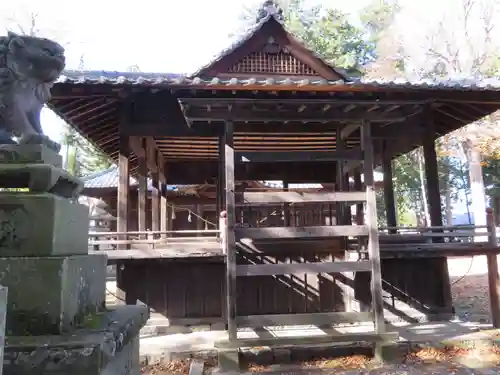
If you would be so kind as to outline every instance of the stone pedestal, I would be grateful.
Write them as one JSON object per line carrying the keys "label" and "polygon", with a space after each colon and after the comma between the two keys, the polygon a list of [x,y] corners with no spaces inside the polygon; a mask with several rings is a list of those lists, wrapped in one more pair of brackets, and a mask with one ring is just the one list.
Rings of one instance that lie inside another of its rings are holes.
{"label": "stone pedestal", "polygon": [[[141,306],[125,306],[112,311],[105,310],[106,255],[88,255],[88,207],[75,202],[82,188],[82,183],[61,169],[61,157],[43,145],[25,144],[0,148],[0,187],[8,189],[0,192],[0,284],[9,288],[9,298],[7,302],[6,337],[4,374],[32,374],[139,375],[138,333],[149,317],[147,309]],[[1,326],[1,292],[0,288],[0,322]]]}

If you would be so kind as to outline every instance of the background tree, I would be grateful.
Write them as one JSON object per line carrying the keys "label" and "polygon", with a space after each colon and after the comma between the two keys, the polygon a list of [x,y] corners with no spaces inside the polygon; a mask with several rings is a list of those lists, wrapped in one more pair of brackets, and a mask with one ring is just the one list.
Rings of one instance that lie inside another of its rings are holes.
{"label": "background tree", "polygon": [[[313,7],[307,0],[283,0],[274,2],[283,10],[284,23],[287,29],[301,40],[308,48],[316,53],[333,66],[344,69],[351,75],[358,75],[362,73],[365,65],[374,59],[375,45],[369,38],[365,38],[364,31],[349,21],[347,15],[336,9],[318,5]],[[260,7],[245,7],[241,17],[243,27],[235,34],[239,34],[255,23],[259,13]]]}

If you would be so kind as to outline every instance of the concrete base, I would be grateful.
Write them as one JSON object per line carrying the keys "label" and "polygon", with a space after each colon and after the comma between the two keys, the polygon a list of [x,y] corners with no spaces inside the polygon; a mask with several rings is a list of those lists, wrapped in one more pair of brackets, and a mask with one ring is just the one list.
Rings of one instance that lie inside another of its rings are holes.
{"label": "concrete base", "polygon": [[93,321],[88,322],[90,326],[75,331],[70,335],[36,336],[7,336],[7,344],[5,348],[4,367],[4,375],[33,375],[37,374],[54,375],[135,375],[139,373],[139,360],[138,335],[141,328],[146,322],[149,316],[146,308],[142,306],[125,306],[96,316]]}
{"label": "concrete base", "polygon": [[[345,356],[354,354],[375,355],[372,344],[368,343],[346,343],[333,345],[297,346],[278,348],[242,348],[239,352],[233,351],[217,352],[214,343],[227,338],[227,333],[223,331],[208,331],[185,334],[175,334],[141,339],[141,362],[150,364],[157,362],[188,358],[193,355],[209,358],[219,355],[220,364],[224,370],[231,371],[235,368],[234,362],[237,358],[264,365],[280,363],[288,363],[299,360],[307,360],[313,357]],[[499,330],[490,330],[490,325],[446,321],[442,322],[419,324],[395,323],[388,326],[386,330],[399,332],[399,340],[384,346],[379,354],[379,360],[390,362],[401,360],[406,353],[422,347],[451,345],[455,343],[463,344],[469,342],[486,341],[490,342],[499,334]],[[260,330],[240,330],[237,336],[241,338],[264,337],[268,335],[283,337],[325,335],[325,329],[314,327],[276,327]],[[361,332],[367,332],[373,330],[373,325],[341,326],[336,330],[348,333]]]}

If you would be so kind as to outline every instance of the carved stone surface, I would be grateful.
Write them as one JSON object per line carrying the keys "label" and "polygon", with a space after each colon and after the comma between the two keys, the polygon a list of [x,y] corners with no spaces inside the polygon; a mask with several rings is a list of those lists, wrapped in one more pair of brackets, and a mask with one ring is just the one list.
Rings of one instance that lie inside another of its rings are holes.
{"label": "carved stone surface", "polygon": [[83,182],[73,176],[65,171],[47,164],[9,164],[5,163],[0,165],[0,188],[28,188],[32,192],[49,192],[67,198],[77,198],[83,188]]}
{"label": "carved stone surface", "polygon": [[56,42],[47,39],[29,36],[25,36],[9,33],[8,35],[0,38],[0,128],[2,137],[0,143],[13,143],[11,135],[23,136],[24,141],[20,143],[37,143],[41,141],[58,152],[61,147],[56,143],[44,136],[40,121],[40,116],[43,105],[50,100],[50,89],[61,73],[65,65],[64,48]]}
{"label": "carved stone surface", "polygon": [[138,337],[140,329],[144,326],[149,318],[148,309],[144,306],[125,306],[117,309],[92,316],[87,320],[88,326],[69,335],[24,337],[25,336],[9,337],[5,350],[4,369],[6,374],[43,375],[139,375],[139,348]]}
{"label": "carved stone surface", "polygon": [[88,207],[48,193],[41,194],[11,193],[5,192],[0,194],[0,256],[5,257],[79,255],[88,254]]}
{"label": "carved stone surface", "polygon": [[60,155],[52,149],[42,144],[23,144],[21,145],[3,145],[0,149],[0,164],[47,164],[58,168],[62,168],[62,156]]}
{"label": "carved stone surface", "polygon": [[66,332],[70,332],[82,324],[87,315],[103,311],[105,302],[106,255],[78,255],[80,256],[58,257],[0,258],[0,284],[9,288],[9,296],[7,314],[7,335],[33,335],[56,334]]}
{"label": "carved stone surface", "polygon": [[4,351],[5,339],[5,327],[6,319],[7,303],[8,293],[6,288],[0,285],[0,375],[2,375],[2,368]]}

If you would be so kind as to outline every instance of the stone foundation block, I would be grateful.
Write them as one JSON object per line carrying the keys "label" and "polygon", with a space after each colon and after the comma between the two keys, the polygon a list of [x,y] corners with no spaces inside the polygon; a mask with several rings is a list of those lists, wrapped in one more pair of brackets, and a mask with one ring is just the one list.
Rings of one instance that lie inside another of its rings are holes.
{"label": "stone foundation block", "polygon": [[55,334],[71,331],[83,324],[87,316],[103,310],[105,303],[105,289],[106,267],[107,260],[105,255],[83,255],[81,256],[38,258],[34,257],[16,258],[0,258],[0,284],[9,288],[9,294],[7,314],[7,335],[32,335]]}
{"label": "stone foundation block", "polygon": [[4,375],[135,375],[139,375],[139,344],[138,335],[139,331],[149,318],[147,308],[142,306],[124,306],[111,311],[93,315],[89,324],[84,326],[70,335],[14,336],[8,337],[4,360]]}
{"label": "stone foundation block", "polygon": [[67,255],[88,254],[88,207],[48,193],[42,194],[0,192],[0,256],[5,257]]}
{"label": "stone foundation block", "polygon": [[62,156],[54,150],[51,149],[44,145],[38,144],[10,144],[8,145],[3,145],[0,149],[0,163],[17,164],[48,164],[58,168],[62,168]]}

